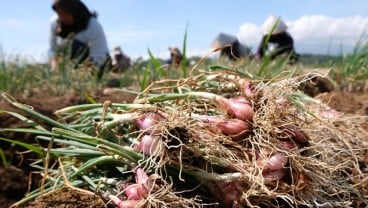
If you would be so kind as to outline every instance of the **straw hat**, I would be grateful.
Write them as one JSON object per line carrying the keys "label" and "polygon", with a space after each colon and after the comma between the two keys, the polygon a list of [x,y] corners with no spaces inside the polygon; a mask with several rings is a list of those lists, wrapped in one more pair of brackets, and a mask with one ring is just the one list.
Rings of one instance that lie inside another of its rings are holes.
{"label": "straw hat", "polygon": [[274,15],[271,15],[271,16],[267,18],[262,27],[263,34],[266,35],[270,34],[272,32],[273,36],[275,34],[278,34],[286,31],[287,27],[285,23],[281,20],[281,18]]}
{"label": "straw hat", "polygon": [[236,41],[237,39],[237,37],[236,36],[230,35],[224,33],[220,33],[215,39],[212,43],[212,47],[215,48],[221,48],[225,46],[226,45],[230,45]]}

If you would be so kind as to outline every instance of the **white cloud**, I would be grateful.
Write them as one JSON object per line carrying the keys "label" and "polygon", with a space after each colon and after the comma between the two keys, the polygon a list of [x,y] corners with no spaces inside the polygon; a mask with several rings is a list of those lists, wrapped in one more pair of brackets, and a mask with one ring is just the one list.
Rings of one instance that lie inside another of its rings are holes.
{"label": "white cloud", "polygon": [[[368,17],[356,16],[337,18],[329,17],[322,15],[313,15],[309,16],[303,16],[295,20],[284,20],[288,26],[289,33],[293,36],[296,50],[300,53],[327,53],[336,54],[342,52],[351,52],[360,37],[366,32],[368,32]],[[238,36],[241,41],[253,47],[253,53],[257,48],[262,35],[260,27],[262,27],[251,23],[245,23],[239,28]]]}
{"label": "white cloud", "polygon": [[262,33],[260,28],[261,27],[251,23],[244,23],[244,24],[240,26],[240,29],[237,35],[240,42],[246,44],[250,46],[253,46],[258,45],[262,35]]}

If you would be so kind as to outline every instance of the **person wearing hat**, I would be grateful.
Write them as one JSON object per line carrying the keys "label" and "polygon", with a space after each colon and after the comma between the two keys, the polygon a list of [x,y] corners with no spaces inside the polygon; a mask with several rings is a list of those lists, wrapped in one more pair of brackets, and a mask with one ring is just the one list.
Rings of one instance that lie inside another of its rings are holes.
{"label": "person wearing hat", "polygon": [[83,2],[79,0],[53,0],[52,9],[58,14],[51,21],[49,39],[49,50],[48,54],[50,61],[51,69],[56,70],[58,65],[57,62],[57,58],[60,53],[65,53],[78,64],[83,63],[87,63],[98,68],[98,78],[101,78],[104,68],[108,67],[111,63],[106,37],[104,31],[95,14],[91,12]]}
{"label": "person wearing hat", "polygon": [[122,51],[120,46],[118,46],[114,48],[112,52],[112,72],[118,73],[126,71],[129,68],[130,64],[130,58],[125,55]]}
{"label": "person wearing hat", "polygon": [[284,55],[290,56],[291,61],[296,61],[298,58],[298,54],[295,52],[293,39],[290,34],[286,31],[287,27],[285,23],[278,17],[272,15],[267,18],[262,27],[263,35],[262,39],[256,54],[256,58],[262,59],[267,51],[269,51],[271,60],[272,60],[279,56]]}
{"label": "person wearing hat", "polygon": [[170,52],[170,59],[168,60],[168,64],[174,66],[175,68],[179,66],[181,64],[182,58],[183,58],[181,53],[179,49],[180,48],[174,47],[170,47],[168,48]]}
{"label": "person wearing hat", "polygon": [[249,47],[239,42],[237,37],[223,33],[220,33],[215,39],[212,43],[212,47],[218,49],[216,48],[221,48],[220,56],[222,57],[226,57],[230,60],[234,61],[243,58],[247,57],[250,55],[251,51]]}

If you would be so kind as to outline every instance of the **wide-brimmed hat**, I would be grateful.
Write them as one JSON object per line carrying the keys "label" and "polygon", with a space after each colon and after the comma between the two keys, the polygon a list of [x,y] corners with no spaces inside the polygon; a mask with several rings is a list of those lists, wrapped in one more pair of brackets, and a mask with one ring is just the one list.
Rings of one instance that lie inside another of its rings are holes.
{"label": "wide-brimmed hat", "polygon": [[221,48],[227,45],[231,45],[233,43],[237,40],[237,37],[232,35],[229,35],[224,33],[220,33],[215,39],[212,43],[212,47],[215,48]]}
{"label": "wide-brimmed hat", "polygon": [[271,16],[267,18],[262,27],[262,30],[264,35],[273,34],[278,34],[286,31],[287,30],[287,26],[281,19],[281,18],[274,15],[271,15]]}

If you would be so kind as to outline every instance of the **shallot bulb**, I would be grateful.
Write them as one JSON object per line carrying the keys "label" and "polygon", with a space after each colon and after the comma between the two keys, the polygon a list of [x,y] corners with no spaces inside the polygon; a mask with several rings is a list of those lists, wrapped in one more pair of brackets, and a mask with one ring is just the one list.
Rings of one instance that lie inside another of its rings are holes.
{"label": "shallot bulb", "polygon": [[250,123],[249,122],[237,119],[225,119],[221,117],[217,116],[211,116],[197,115],[196,117],[200,119],[202,121],[206,123],[210,123],[209,130],[215,133],[220,133],[230,137],[235,141],[241,140],[243,138],[248,135],[251,131],[252,127]]}
{"label": "shallot bulb", "polygon": [[330,107],[326,107],[320,114],[321,117],[327,119],[334,119],[338,118],[342,116],[342,113],[341,113]]}
{"label": "shallot bulb", "polygon": [[262,174],[264,178],[265,182],[265,183],[269,183],[275,181],[281,180],[287,173],[287,169],[278,169],[280,170],[270,171],[263,171]]}
{"label": "shallot bulb", "polygon": [[289,159],[286,153],[279,152],[272,155],[271,157],[267,158],[263,158],[261,155],[257,154],[257,162],[259,166],[263,168],[264,171],[273,171],[283,169],[288,163],[288,159]]}
{"label": "shallot bulb", "polygon": [[140,201],[134,200],[122,200],[117,197],[113,195],[109,195],[110,200],[119,208],[135,208],[138,206],[138,202]]}
{"label": "shallot bulb", "polygon": [[140,140],[139,144],[134,147],[134,150],[138,152],[142,152],[147,155],[154,155],[158,147],[159,143],[159,137],[157,136],[150,135],[144,134],[138,139]]}
{"label": "shallot bulb", "polygon": [[221,97],[217,97],[217,99],[216,100],[220,108],[221,109],[227,113],[227,115],[233,118],[236,118],[241,120],[248,121],[252,120],[254,115],[254,111],[250,103],[247,99],[241,97],[235,98],[231,98],[229,99]]}
{"label": "shallot bulb", "polygon": [[252,99],[255,97],[255,87],[251,81],[244,79],[239,79],[237,82],[242,91],[247,98]]}
{"label": "shallot bulb", "polygon": [[142,184],[148,189],[146,190],[150,190],[152,186],[151,182],[149,181],[149,177],[145,171],[141,168],[137,168],[136,173],[136,181],[138,184]]}
{"label": "shallot bulb", "polygon": [[271,156],[272,157],[266,158],[261,158],[257,159],[257,163],[262,167],[263,167],[262,174],[265,180],[265,183],[271,182],[273,181],[282,179],[286,174],[287,172],[286,165],[288,164],[289,160],[288,156],[284,153],[276,153]]}
{"label": "shallot bulb", "polygon": [[298,126],[291,124],[286,124],[279,127],[280,130],[281,128],[280,138],[285,139],[291,139],[298,143],[299,144],[303,144],[307,143],[308,140],[306,135],[305,134]]}
{"label": "shallot bulb", "polygon": [[124,189],[125,191],[125,195],[127,196],[128,200],[138,200],[142,199],[146,197],[148,193],[147,192],[141,184],[130,184]]}
{"label": "shallot bulb", "polygon": [[154,133],[158,132],[154,130],[155,125],[165,120],[165,118],[162,114],[155,112],[149,112],[142,114],[134,119],[133,117],[133,121],[138,128],[145,131],[148,134]]}
{"label": "shallot bulb", "polygon": [[281,145],[286,148],[289,149],[293,149],[298,147],[296,143],[292,140],[284,140],[286,141],[281,141]]}
{"label": "shallot bulb", "polygon": [[139,200],[143,199],[147,197],[152,185],[147,174],[143,169],[139,168],[136,171],[136,183],[128,185],[123,185],[124,190],[126,197],[127,195],[128,200]]}
{"label": "shallot bulb", "polygon": [[268,170],[272,171],[279,170],[285,168],[285,167],[288,163],[288,156],[284,153],[277,153],[273,155],[268,159],[268,160],[267,164],[264,166],[264,170]]}

